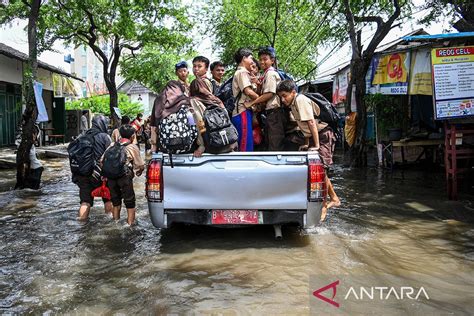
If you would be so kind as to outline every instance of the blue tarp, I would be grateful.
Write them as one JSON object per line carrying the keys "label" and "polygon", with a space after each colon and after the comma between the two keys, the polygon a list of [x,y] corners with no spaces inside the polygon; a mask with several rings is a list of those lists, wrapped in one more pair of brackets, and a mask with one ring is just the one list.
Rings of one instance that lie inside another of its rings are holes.
{"label": "blue tarp", "polygon": [[474,32],[461,32],[459,33],[450,33],[444,34],[426,35],[422,35],[408,36],[402,37],[403,40],[408,41],[426,40],[445,39],[459,38],[468,37],[474,37]]}

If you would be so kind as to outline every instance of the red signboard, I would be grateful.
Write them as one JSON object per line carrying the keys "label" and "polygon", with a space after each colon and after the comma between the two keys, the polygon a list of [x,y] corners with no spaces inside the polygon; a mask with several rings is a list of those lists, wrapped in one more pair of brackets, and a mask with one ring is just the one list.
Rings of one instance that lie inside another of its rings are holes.
{"label": "red signboard", "polygon": [[456,48],[446,48],[436,49],[436,57],[440,57],[461,56],[474,54],[474,47],[460,47]]}

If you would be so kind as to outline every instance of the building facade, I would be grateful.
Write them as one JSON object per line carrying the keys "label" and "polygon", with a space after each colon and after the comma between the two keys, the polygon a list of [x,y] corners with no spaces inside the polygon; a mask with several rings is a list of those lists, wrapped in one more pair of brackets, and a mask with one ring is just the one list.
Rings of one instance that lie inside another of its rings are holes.
{"label": "building facade", "polygon": [[[27,55],[7,45],[0,43],[0,146],[10,146],[14,144],[16,131],[24,108],[22,100],[22,89],[23,73],[28,59]],[[64,134],[66,129],[65,102],[64,95],[59,96],[54,94],[55,86],[53,78],[58,76],[69,78],[79,81],[81,80],[64,71],[51,65],[38,61],[38,76],[37,81],[43,85],[42,96],[47,114],[48,118],[47,122],[42,123],[42,127],[46,129],[52,134]]]}

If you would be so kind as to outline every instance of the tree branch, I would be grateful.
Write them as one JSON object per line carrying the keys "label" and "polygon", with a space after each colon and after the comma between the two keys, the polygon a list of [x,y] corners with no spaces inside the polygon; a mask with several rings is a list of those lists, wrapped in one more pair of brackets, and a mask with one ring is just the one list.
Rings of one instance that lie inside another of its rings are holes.
{"label": "tree branch", "polygon": [[373,22],[377,23],[378,27],[380,27],[383,23],[383,19],[379,16],[373,16],[361,17],[355,16],[357,17],[354,17],[355,22]]}
{"label": "tree branch", "polygon": [[112,61],[110,67],[110,72],[111,81],[115,82],[115,76],[121,53],[120,38],[117,34],[114,38],[113,51],[113,56]]}
{"label": "tree branch", "polygon": [[247,23],[242,21],[238,17],[234,15],[235,19],[241,24],[245,26],[245,27],[249,29],[258,31],[262,33],[266,38],[270,46],[271,44],[272,46],[272,42],[269,36],[263,29],[256,27],[254,27]]}
{"label": "tree branch", "polygon": [[276,8],[274,21],[274,25],[273,40],[271,44],[271,45],[274,49],[275,46],[276,38],[278,30],[278,24],[279,8],[279,4],[278,0],[276,0]]}
{"label": "tree branch", "polygon": [[354,58],[357,56],[361,56],[360,50],[358,50],[359,44],[358,46],[357,40],[354,17],[352,12],[350,8],[349,0],[345,0],[343,1],[345,8],[345,13],[349,28],[349,37],[351,42],[352,52],[352,58]]}
{"label": "tree branch", "polygon": [[121,44],[121,45],[122,48],[126,48],[130,50],[132,53],[137,50],[141,49],[143,47],[143,43],[141,43],[136,46],[132,46],[129,44]]}
{"label": "tree branch", "polygon": [[375,50],[379,44],[385,37],[391,29],[391,27],[396,19],[400,16],[401,11],[401,7],[399,1],[400,0],[393,0],[393,2],[395,9],[394,13],[391,15],[389,19],[380,26],[378,26],[375,34],[372,38],[367,48],[364,52],[364,56],[371,57],[375,51]]}
{"label": "tree branch", "polygon": [[31,9],[31,5],[32,4],[28,3],[28,1],[24,0],[22,0],[23,4],[24,4],[29,8]]}

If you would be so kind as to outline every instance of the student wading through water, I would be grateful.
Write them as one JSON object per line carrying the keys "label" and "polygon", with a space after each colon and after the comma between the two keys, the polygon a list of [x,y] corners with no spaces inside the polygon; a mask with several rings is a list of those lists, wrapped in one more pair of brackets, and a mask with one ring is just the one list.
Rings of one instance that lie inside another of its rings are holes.
{"label": "student wading through water", "polygon": [[[92,127],[69,145],[68,150],[72,174],[72,180],[79,188],[80,205],[79,214],[79,220],[87,220],[90,210],[94,203],[94,199],[91,195],[92,191],[101,185],[100,175],[95,177],[92,175],[99,174],[98,172],[93,173],[96,169],[100,159],[105,151],[111,143],[111,139],[107,132],[107,122],[105,116],[99,115],[93,118],[92,123]],[[112,212],[112,204],[110,200],[103,199],[105,211],[108,213]],[[92,143],[92,148],[89,147]]]}

